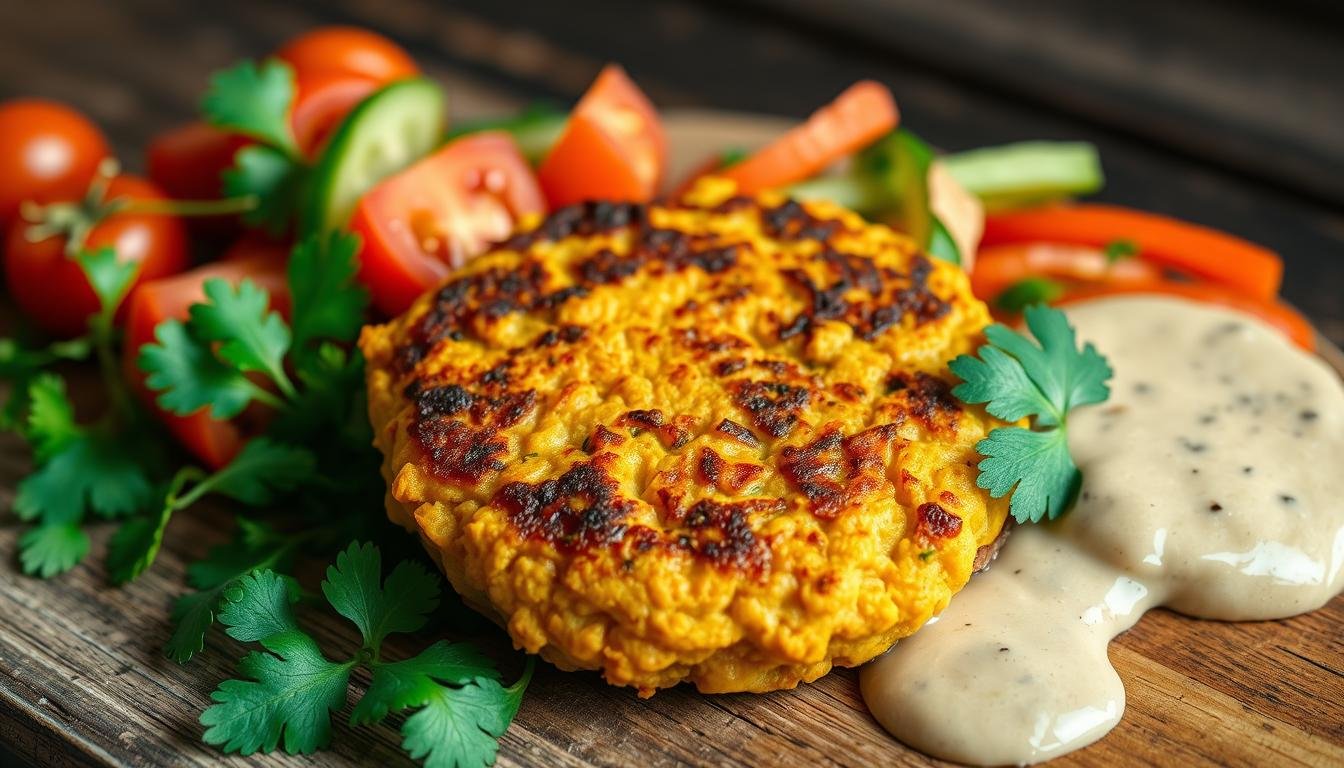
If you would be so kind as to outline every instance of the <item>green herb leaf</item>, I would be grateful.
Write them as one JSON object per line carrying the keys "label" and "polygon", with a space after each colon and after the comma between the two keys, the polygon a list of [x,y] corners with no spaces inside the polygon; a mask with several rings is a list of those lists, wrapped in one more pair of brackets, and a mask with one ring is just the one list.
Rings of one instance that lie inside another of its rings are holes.
{"label": "green herb leaf", "polygon": [[1136,256],[1140,250],[1138,244],[1132,240],[1124,239],[1108,242],[1103,248],[1103,253],[1106,259],[1107,263],[1112,265],[1122,260]]}
{"label": "green herb leaf", "polygon": [[188,415],[206,407],[214,419],[227,420],[241,413],[262,391],[241,372],[222,363],[215,355],[209,344],[192,336],[186,325],[176,320],[166,320],[155,328],[156,342],[144,345],[139,353],[138,366],[147,374],[146,383],[152,389],[160,392],[157,402],[164,409],[179,415]]}
{"label": "green herb leaf", "polygon": [[261,228],[274,235],[285,234],[294,218],[301,190],[307,177],[307,168],[279,149],[261,145],[253,145],[239,150],[234,157],[234,165],[222,173],[224,194],[230,198],[253,197],[256,205],[242,214],[243,221],[250,226]]}
{"label": "green herb leaf", "polygon": [[975,447],[985,458],[980,462],[978,484],[989,491],[992,497],[999,498],[1011,492],[1010,511],[1018,522],[1039,522],[1042,518],[1055,519],[1074,502],[1083,478],[1069,455],[1066,429],[1062,427],[1045,431],[1033,431],[1017,427],[995,429]]}
{"label": "green herb leaf", "polygon": [[427,614],[438,604],[438,580],[421,566],[409,561],[400,563],[388,577],[385,586],[381,584],[381,553],[371,544],[353,543],[337,557],[336,564],[327,569],[327,578],[322,584],[322,591],[336,611],[352,621],[360,630],[366,647],[377,651],[386,635],[399,632],[413,632],[424,626]]}
{"label": "green herb leaf", "polygon": [[290,606],[300,597],[292,582],[268,570],[244,575],[225,591],[226,599],[219,611],[218,620],[226,626],[226,632],[234,639],[245,642],[259,642],[283,632],[299,631]]}
{"label": "green herb leaf", "polygon": [[288,279],[293,306],[292,319],[295,349],[305,351],[314,340],[353,341],[363,324],[369,294],[354,280],[358,269],[357,255],[360,245],[360,236],[336,230],[326,235],[316,233],[294,248],[288,267]]}
{"label": "green herb leaf", "polygon": [[28,383],[28,414],[26,436],[32,447],[35,461],[39,464],[45,463],[75,440],[81,436],[82,431],[75,422],[74,409],[67,396],[64,381],[54,374],[42,373]]}
{"label": "green herb leaf", "polygon": [[278,312],[269,310],[269,295],[248,278],[234,286],[222,278],[206,280],[203,287],[208,301],[190,307],[192,332],[201,341],[220,343],[216,354],[225,362],[232,364],[238,371],[264,373],[290,397],[294,394],[284,369],[284,358],[291,341],[290,330]]}
{"label": "green herb leaf", "polygon": [[289,119],[295,94],[294,74],[289,65],[277,59],[269,59],[258,65],[248,60],[214,74],[202,102],[202,110],[207,121],[215,126],[252,137],[294,156],[298,154]]}
{"label": "green herb leaf", "polygon": [[145,474],[146,468],[137,451],[129,450],[123,440],[99,432],[83,432],[68,443],[45,464],[18,484],[14,508],[21,518],[30,520],[40,518],[43,522],[76,524],[83,518],[86,508],[105,518],[116,518],[146,508],[154,498],[153,485]]}
{"label": "green herb leaf", "polygon": [[424,759],[425,768],[474,768],[492,765],[496,758],[499,739],[507,729],[517,711],[531,671],[531,666],[519,684],[506,689],[494,680],[480,679],[460,688],[440,687],[419,711],[408,717],[402,727],[403,747],[415,759]]}
{"label": "green herb leaf", "polygon": [[71,569],[86,556],[90,543],[88,537],[77,523],[46,523],[30,529],[19,538],[20,562],[24,573],[42,578],[50,578]]}
{"label": "green herb leaf", "polygon": [[283,741],[285,751],[294,754],[306,754],[328,745],[331,735],[331,713],[345,705],[352,661],[337,663],[327,660],[311,637],[292,629],[261,640],[268,653],[252,652],[240,662],[239,669],[244,678],[223,681],[212,694],[213,704],[200,715],[200,723],[206,727],[203,739],[224,751],[249,755],[258,751],[271,752]]}
{"label": "green herb leaf", "polygon": [[109,541],[108,547],[107,566],[110,581],[115,585],[125,584],[141,575],[153,562],[161,546],[165,530],[173,508],[165,502],[159,515],[136,517],[122,524]]}
{"label": "green herb leaf", "polygon": [[1090,343],[1078,350],[1075,334],[1062,311],[1037,305],[1025,311],[1027,325],[1038,343],[1001,325],[990,326],[985,332],[990,344],[980,347],[978,359],[964,354],[949,364],[951,371],[964,380],[952,393],[967,403],[985,403],[987,412],[999,418],[1012,421],[1032,417],[1036,431],[1015,427],[993,429],[975,448],[983,455],[977,484],[997,499],[1011,492],[1010,511],[1019,523],[1055,518],[1073,503],[1081,483],[1081,474],[1069,456],[1066,426],[1068,412],[1077,407],[1102,402],[1110,395],[1106,382],[1113,375],[1108,364]]}
{"label": "green herb leaf", "polygon": [[202,482],[201,487],[252,506],[259,506],[271,503],[279,491],[291,490],[306,482],[314,480],[315,461],[310,451],[260,437],[250,441],[230,463]]}
{"label": "green herb leaf", "polygon": [[138,263],[131,261],[122,262],[118,260],[115,248],[107,246],[91,250],[84,250],[75,257],[88,280],[104,311],[109,311],[118,307],[130,287],[139,269]]}
{"label": "green herb leaf", "polygon": [[285,566],[294,541],[278,534],[263,524],[239,517],[235,519],[238,528],[231,542],[212,548],[205,559],[194,562],[187,569],[188,582],[200,592],[182,594],[175,603],[172,614],[173,632],[165,648],[165,654],[179,663],[185,663],[203,648],[205,635],[214,621],[216,608],[224,592],[238,580],[254,570]]}
{"label": "green herb leaf", "polygon": [[438,641],[414,657],[399,662],[378,664],[374,668],[369,687],[352,712],[350,721],[355,726],[381,721],[389,712],[423,705],[436,695],[441,683],[464,685],[477,678],[496,680],[500,674],[493,664],[476,648],[470,644]]}
{"label": "green herb leaf", "polygon": [[994,301],[996,307],[1005,312],[1020,314],[1029,306],[1040,304],[1050,304],[1062,296],[1064,292],[1064,287],[1052,279],[1040,277],[1028,277],[1006,288]]}

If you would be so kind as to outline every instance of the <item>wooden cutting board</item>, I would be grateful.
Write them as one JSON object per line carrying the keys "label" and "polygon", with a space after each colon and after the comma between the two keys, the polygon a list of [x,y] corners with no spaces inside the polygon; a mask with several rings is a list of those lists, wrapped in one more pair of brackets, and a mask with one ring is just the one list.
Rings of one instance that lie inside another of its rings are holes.
{"label": "wooden cutting board", "polygon": [[[0,767],[17,757],[35,765],[194,766],[219,765],[222,756],[201,742],[197,717],[244,650],[216,629],[208,635],[205,652],[183,667],[163,657],[171,602],[184,588],[184,566],[230,534],[228,513],[205,505],[174,518],[158,561],[150,572],[127,588],[109,588],[100,558],[110,527],[94,532],[94,557],[62,577],[46,582],[20,576],[14,559],[21,524],[9,513],[15,485],[28,470],[27,451],[12,435],[0,439],[0,571]],[[1284,621],[1231,624],[1187,619],[1164,610],[1153,611],[1111,645],[1111,656],[1127,688],[1127,711],[1120,725],[1104,740],[1056,761],[1057,765],[1344,765],[1344,603],[1342,596],[1318,612]],[[766,695],[700,695],[686,685],[640,701],[631,690],[609,687],[594,673],[562,673],[542,663],[500,751],[500,766],[695,765],[752,766],[915,766],[939,764],[890,739],[864,709],[853,670],[840,670],[810,685]],[[684,111],[667,116],[675,169],[685,170],[724,146],[754,147],[777,133],[779,119]],[[347,712],[338,716],[332,750],[308,757],[277,755],[228,758],[229,765],[410,766],[393,725],[353,731],[342,723]],[[352,629],[337,617],[304,617],[326,648],[349,647]],[[425,635],[394,644],[392,654],[421,647],[440,635]],[[482,642],[506,650],[508,637],[487,628]],[[1344,357],[1332,350],[1335,365],[1344,376]]]}

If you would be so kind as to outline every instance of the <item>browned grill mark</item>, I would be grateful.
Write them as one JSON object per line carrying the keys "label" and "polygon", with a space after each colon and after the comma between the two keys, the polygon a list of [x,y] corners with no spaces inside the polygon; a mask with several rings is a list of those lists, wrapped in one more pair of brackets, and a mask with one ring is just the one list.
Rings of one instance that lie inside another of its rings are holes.
{"label": "browned grill mark", "polygon": [[428,456],[431,472],[447,482],[462,485],[473,485],[480,482],[487,473],[503,469],[505,464],[499,459],[507,450],[507,443],[493,427],[474,428],[461,421],[442,418],[415,421],[409,432]]}
{"label": "browned grill mark", "polygon": [[793,200],[789,200],[773,208],[765,208],[760,211],[761,228],[764,233],[776,240],[795,241],[805,240],[825,242],[844,229],[843,222],[833,219],[822,219],[815,216],[803,205]]}
{"label": "browned grill mark", "polygon": [[911,373],[898,372],[889,376],[886,383],[888,395],[893,395],[902,407],[901,418],[914,417],[932,430],[943,424],[955,429],[955,418],[962,410],[961,404],[952,393],[952,386],[947,382],[935,376],[922,372]]}
{"label": "browned grill mark", "polygon": [[585,451],[592,453],[599,453],[611,447],[622,445],[627,440],[623,436],[608,429],[605,425],[599,424],[586,442]]}
{"label": "browned grill mark", "polygon": [[628,528],[623,521],[635,507],[634,501],[620,497],[618,484],[601,465],[604,457],[600,456],[591,461],[575,464],[558,478],[536,483],[512,482],[500,489],[493,503],[505,511],[522,537],[543,540],[566,552],[578,552],[619,542]]}
{"label": "browned grill mark", "polygon": [[662,411],[657,409],[645,410],[638,409],[627,412],[617,419],[616,426],[630,428],[633,436],[645,430],[654,432],[665,446],[673,450],[683,448],[691,439],[694,416],[678,416],[672,419],[666,419]]}
{"label": "browned grill mark", "polygon": [[960,533],[962,526],[962,519],[936,502],[927,502],[917,507],[918,529],[921,534],[929,539],[940,538],[954,538]]}
{"label": "browned grill mark", "polygon": [[812,394],[808,388],[784,383],[751,380],[732,383],[729,388],[732,393],[735,404],[750,415],[754,424],[760,429],[776,438],[786,437],[798,422],[801,414],[810,404]]}
{"label": "browned grill mark", "polygon": [[909,274],[903,275],[891,269],[879,270],[870,258],[826,250],[818,257],[837,278],[829,286],[820,286],[802,269],[786,269],[781,273],[808,294],[810,305],[792,320],[782,325],[777,333],[783,341],[804,334],[809,335],[818,324],[832,320],[845,321],[863,340],[872,340],[900,322],[904,316],[911,316],[916,326],[941,318],[951,310],[950,304],[935,294],[927,284],[933,268],[927,258],[918,255],[912,258]]}
{"label": "browned grill mark", "polygon": [[787,446],[781,451],[778,464],[781,475],[807,498],[813,514],[823,519],[834,519],[847,509],[869,497],[884,486],[890,446],[896,438],[895,425],[880,425],[844,438],[837,427],[829,427],[811,442],[800,447]]}
{"label": "browned grill mark", "polygon": [[759,447],[761,443],[759,439],[747,428],[735,422],[728,419],[723,419],[716,427],[717,431],[729,436],[750,447]]}
{"label": "browned grill mark", "polygon": [[768,571],[771,561],[771,550],[753,531],[751,521],[752,514],[781,512],[786,508],[785,502],[777,499],[753,499],[734,502],[721,502],[705,499],[692,506],[685,518],[685,528],[681,533],[671,532],[670,537],[677,548],[688,551],[720,568],[736,570],[760,577]]}
{"label": "browned grill mark", "polygon": [[553,347],[562,342],[572,344],[582,339],[586,333],[586,329],[582,326],[570,324],[566,324],[556,328],[548,329],[538,336],[534,346],[538,348],[546,348]]}

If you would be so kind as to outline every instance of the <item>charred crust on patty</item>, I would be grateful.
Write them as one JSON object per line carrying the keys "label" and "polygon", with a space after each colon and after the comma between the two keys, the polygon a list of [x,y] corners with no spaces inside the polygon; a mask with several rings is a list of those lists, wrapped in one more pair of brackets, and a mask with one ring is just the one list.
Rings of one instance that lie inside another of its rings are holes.
{"label": "charred crust on patty", "polygon": [[537,483],[512,482],[499,489],[494,503],[505,511],[521,536],[545,541],[564,551],[575,552],[603,546],[620,541],[627,528],[623,521],[636,506],[632,500],[621,497],[618,484],[601,464],[604,456],[612,458],[612,454],[604,454],[589,461],[575,464],[557,478]]}
{"label": "charred crust on patty", "polygon": [[807,409],[813,396],[809,388],[780,382],[749,380],[733,382],[729,386],[735,404],[749,415],[757,428],[776,438],[786,437],[797,424],[803,411]]}
{"label": "charred crust on patty", "polygon": [[717,425],[716,430],[734,439],[743,444],[753,448],[760,447],[761,443],[754,433],[744,426],[728,419],[724,419]]}
{"label": "charred crust on patty", "polygon": [[941,505],[935,502],[926,502],[917,507],[918,532],[928,539],[954,538],[960,533],[962,526],[962,519],[957,515],[947,510]]}
{"label": "charred crust on patty", "polygon": [[889,448],[898,439],[895,425],[886,424],[873,427],[845,438],[836,425],[829,425],[815,439],[801,446],[785,446],[779,454],[778,464],[781,475],[808,500],[812,514],[823,519],[836,519],[846,510],[868,498],[883,486],[889,457]]}

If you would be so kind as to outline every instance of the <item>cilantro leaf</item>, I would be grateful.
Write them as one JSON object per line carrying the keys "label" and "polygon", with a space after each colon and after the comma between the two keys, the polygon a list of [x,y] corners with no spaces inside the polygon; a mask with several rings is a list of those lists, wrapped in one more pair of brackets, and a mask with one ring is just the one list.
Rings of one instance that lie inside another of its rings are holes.
{"label": "cilantro leaf", "polygon": [[968,403],[987,403],[986,410],[995,417],[1009,421],[1016,421],[1032,414],[1052,412],[1054,406],[1029,378],[1021,363],[998,348],[987,345],[979,349],[979,358],[968,355],[961,355],[949,364],[949,369],[964,381],[953,389],[953,395]]}
{"label": "cilantro leaf", "polygon": [[79,523],[87,509],[107,518],[119,517],[145,508],[153,498],[153,486],[145,472],[146,468],[136,452],[127,450],[123,440],[100,431],[81,432],[37,470],[19,483],[15,499],[15,509],[21,518],[30,520],[40,518],[47,523]]}
{"label": "cilantro leaf", "polygon": [[42,578],[50,578],[71,569],[86,556],[90,545],[89,538],[77,523],[45,523],[29,530],[20,537],[20,562],[24,573]]}
{"label": "cilantro leaf", "polygon": [[283,741],[285,751],[294,754],[307,754],[327,745],[331,736],[331,713],[345,705],[350,672],[355,664],[353,660],[341,663],[329,661],[310,637],[297,630],[286,630],[261,640],[268,652],[252,652],[239,663],[239,670],[245,679],[224,680],[212,694],[213,704],[202,713],[199,720],[206,728],[203,739],[227,752],[237,752],[243,755],[272,751]]}
{"label": "cilantro leaf", "polygon": [[478,678],[495,680],[500,676],[494,665],[473,646],[468,644],[438,641],[414,657],[398,662],[378,664],[374,667],[369,687],[352,712],[350,721],[354,726],[379,722],[390,712],[424,705],[435,695],[440,683],[464,685]]}
{"label": "cilantro leaf", "polygon": [[306,168],[283,151],[265,145],[254,145],[240,149],[234,156],[234,165],[222,173],[224,194],[230,198],[254,197],[256,206],[242,214],[243,221],[250,226],[262,228],[274,235],[284,234],[295,215],[301,189],[306,179]]}
{"label": "cilantro leaf", "polygon": [[245,642],[259,642],[283,632],[295,632],[299,631],[290,607],[299,596],[292,582],[268,570],[255,572],[244,576],[226,590],[226,599],[219,611],[218,620],[226,626],[226,632],[234,639]]}
{"label": "cilantro leaf", "polygon": [[205,559],[192,563],[187,570],[188,582],[199,591],[182,595],[176,600],[172,613],[173,632],[165,647],[165,654],[179,663],[185,663],[203,649],[205,636],[215,619],[215,610],[224,592],[238,580],[254,570],[285,566],[295,541],[275,533],[265,525],[240,517],[236,519],[238,529],[230,542],[212,548]]}
{"label": "cilantro leaf", "polygon": [[76,423],[73,406],[67,396],[64,380],[53,374],[43,372],[28,383],[28,414],[26,436],[32,447],[35,461],[40,464],[46,462],[80,436],[82,431]]}
{"label": "cilantro leaf", "polygon": [[249,279],[244,279],[234,286],[224,279],[216,278],[205,281],[203,288],[208,301],[190,306],[192,332],[202,341],[220,343],[217,353],[220,358],[243,372],[259,372],[268,376],[290,398],[295,394],[284,369],[284,357],[289,348],[291,339],[290,330],[278,313],[269,309],[269,295]]}
{"label": "cilantro leaf", "polygon": [[253,399],[263,399],[269,395],[236,369],[223,364],[215,355],[210,345],[192,336],[186,325],[176,320],[166,320],[155,328],[156,342],[143,345],[137,363],[147,375],[146,382],[151,389],[161,392],[156,402],[163,408],[178,415],[188,415],[207,407],[213,419],[227,420],[241,413]]}
{"label": "cilantro leaf", "polygon": [[1110,394],[1106,383],[1113,374],[1108,364],[1090,343],[1078,349],[1075,334],[1063,312],[1043,306],[1031,306],[1025,311],[1027,326],[1039,344],[999,324],[985,330],[989,344],[979,348],[979,358],[962,355],[948,365],[964,381],[953,389],[953,394],[968,403],[985,403],[988,413],[1011,422],[1032,417],[1034,430],[1017,427],[996,428],[975,447],[982,456],[977,484],[996,499],[1011,493],[1010,511],[1019,524],[1056,518],[1075,501],[1083,477],[1068,452],[1067,417],[1072,408],[1103,402]]}
{"label": "cilantro leaf", "polygon": [[355,542],[338,555],[335,566],[328,567],[322,590],[328,601],[337,612],[349,619],[360,629],[366,647],[376,650],[388,633],[412,632],[424,626],[427,614],[438,605],[438,580],[421,566],[409,561],[401,562],[388,577],[385,586],[381,582],[381,555],[375,545]]}
{"label": "cilantro leaf", "polygon": [[115,247],[104,246],[93,250],[82,251],[76,256],[76,260],[87,278],[104,311],[108,311],[117,307],[128,291],[139,269],[138,262],[118,260]]}
{"label": "cilantro leaf", "polygon": [[215,126],[246,135],[283,150],[292,156],[298,154],[289,118],[295,95],[294,73],[289,65],[277,59],[269,59],[258,65],[248,60],[214,74],[202,102],[202,111],[207,121]]}
{"label": "cilantro leaf", "polygon": [[253,506],[269,504],[274,500],[276,492],[290,490],[314,478],[315,462],[309,450],[275,442],[261,436],[249,442],[229,464],[202,482],[200,487]]}
{"label": "cilantro leaf", "polygon": [[159,515],[153,516],[140,516],[127,521],[113,535],[108,544],[107,567],[110,580],[114,585],[124,584],[136,578],[149,568],[158,554],[173,507],[170,502],[165,502]]}
{"label": "cilantro leaf", "polygon": [[1074,502],[1081,485],[1082,476],[1069,454],[1066,429],[1057,428],[1046,431],[1033,431],[1017,427],[995,429],[975,447],[985,457],[979,464],[980,473],[977,483],[988,490],[993,498],[1000,498],[1011,491],[1010,511],[1018,522],[1039,522],[1042,518],[1055,519]]}
{"label": "cilantro leaf", "polygon": [[459,688],[438,686],[423,708],[408,717],[402,727],[404,749],[415,759],[424,759],[425,768],[475,768],[494,764],[498,749],[498,740],[507,729],[518,707],[521,691],[516,698],[495,680],[481,679]]}
{"label": "cilantro leaf", "polygon": [[360,236],[335,230],[327,234],[316,234],[303,241],[293,251],[288,267],[288,279],[293,306],[292,319],[295,349],[304,350],[313,340],[353,341],[363,324],[365,308],[368,304],[368,293],[354,280],[358,269],[357,255],[360,245]]}

